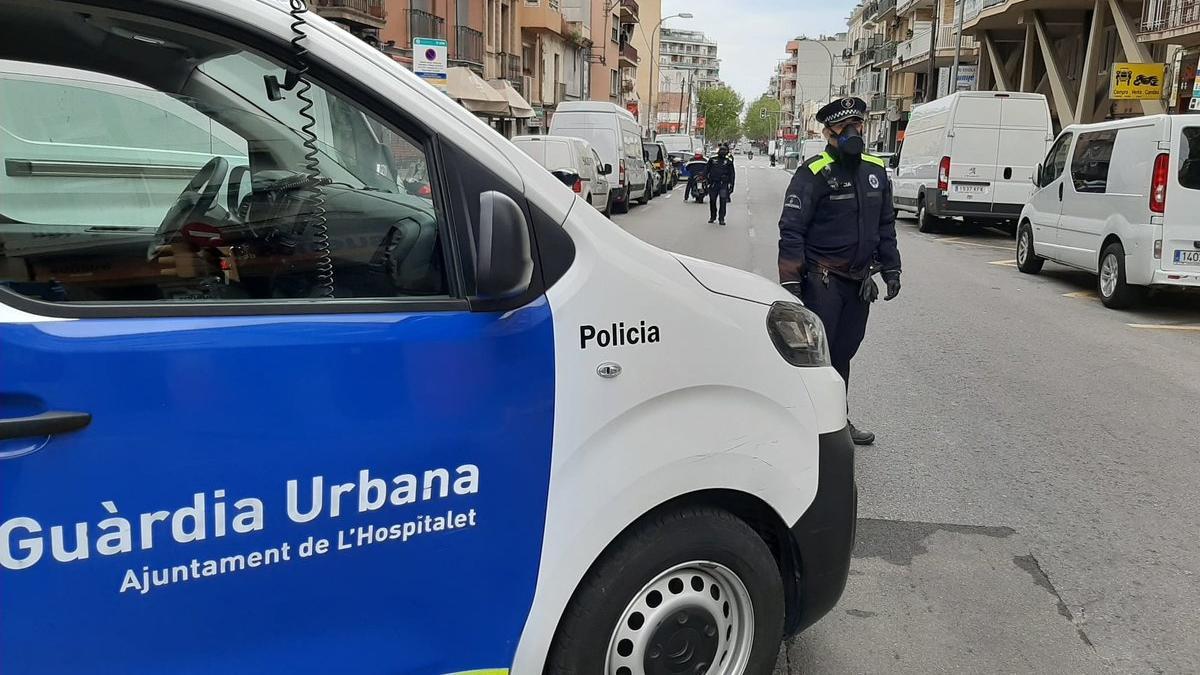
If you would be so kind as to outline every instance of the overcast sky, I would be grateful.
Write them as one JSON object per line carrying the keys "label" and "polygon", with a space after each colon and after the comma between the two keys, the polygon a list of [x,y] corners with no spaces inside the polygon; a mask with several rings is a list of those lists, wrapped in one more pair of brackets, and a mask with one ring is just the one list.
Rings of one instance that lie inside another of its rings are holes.
{"label": "overcast sky", "polygon": [[802,34],[812,37],[846,31],[846,19],[856,2],[852,0],[662,0],[663,17],[685,11],[692,13],[693,19],[672,18],[663,25],[677,29],[699,30],[718,43],[718,54],[721,60],[720,78],[739,92],[748,103],[765,92],[776,61],[785,56],[785,45],[788,40]]}

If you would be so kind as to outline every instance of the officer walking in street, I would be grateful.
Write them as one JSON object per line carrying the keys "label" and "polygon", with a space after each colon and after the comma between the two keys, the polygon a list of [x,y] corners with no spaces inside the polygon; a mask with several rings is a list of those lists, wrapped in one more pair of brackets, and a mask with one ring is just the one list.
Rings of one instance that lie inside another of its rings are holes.
{"label": "officer walking in street", "polygon": [[719,202],[719,224],[724,226],[727,206],[734,188],[735,178],[734,160],[730,155],[728,145],[723,143],[719,148],[717,155],[709,160],[706,171],[706,178],[709,194],[710,218],[708,222],[712,223],[718,220],[718,200]]}
{"label": "officer walking in street", "polygon": [[[878,288],[871,276],[879,270],[886,284],[885,300],[893,300],[900,291],[901,261],[897,246],[890,182],[882,159],[864,153],[863,124],[867,109],[866,103],[855,96],[832,101],[817,112],[816,120],[822,124],[827,150],[806,160],[797,170],[787,190],[780,221],[779,274],[781,283],[821,319],[826,329],[832,364],[849,386],[850,364],[864,337],[870,305],[878,297]],[[870,445],[876,436],[851,424],[849,428],[855,444]]]}

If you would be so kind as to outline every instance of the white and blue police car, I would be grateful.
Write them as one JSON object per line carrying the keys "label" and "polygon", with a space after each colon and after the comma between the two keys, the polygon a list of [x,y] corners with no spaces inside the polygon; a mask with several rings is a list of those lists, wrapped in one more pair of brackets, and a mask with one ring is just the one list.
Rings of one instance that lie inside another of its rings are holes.
{"label": "white and blue police car", "polygon": [[[771,672],[782,637],[809,626],[837,603],[848,574],[857,503],[843,383],[830,365],[822,325],[780,287],[756,276],[658,250],[626,234],[453,99],[395,61],[413,62],[426,80],[440,81],[446,43],[427,39],[379,48],[308,10],[300,0],[0,0],[0,672],[310,672],[634,674]],[[334,4],[352,25],[379,23],[381,2]]]}

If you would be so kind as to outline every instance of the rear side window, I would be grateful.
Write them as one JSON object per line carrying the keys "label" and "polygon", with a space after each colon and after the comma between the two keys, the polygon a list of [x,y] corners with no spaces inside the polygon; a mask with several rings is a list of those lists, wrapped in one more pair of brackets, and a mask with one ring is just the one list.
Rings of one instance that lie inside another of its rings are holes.
{"label": "rear side window", "polygon": [[1180,158],[1178,180],[1181,186],[1191,189],[1200,189],[1200,127],[1187,127],[1182,130],[1180,146]]}
{"label": "rear side window", "polygon": [[1111,157],[1117,134],[1116,129],[1107,131],[1091,132],[1081,134],[1076,144],[1071,163],[1071,175],[1075,191],[1081,193],[1104,193],[1106,190]]}
{"label": "rear side window", "polygon": [[1043,165],[1041,177],[1040,186],[1045,187],[1054,181],[1062,174],[1066,164],[1067,155],[1073,138],[1072,134],[1063,134],[1055,143],[1048,154],[1046,160]]}

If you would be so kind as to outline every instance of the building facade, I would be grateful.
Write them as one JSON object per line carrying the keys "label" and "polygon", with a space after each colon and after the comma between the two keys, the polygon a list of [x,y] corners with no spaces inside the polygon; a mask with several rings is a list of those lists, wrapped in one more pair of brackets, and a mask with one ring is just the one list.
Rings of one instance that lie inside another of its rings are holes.
{"label": "building facade", "polygon": [[801,36],[787,42],[785,46],[786,56],[776,64],[776,95],[781,107],[780,134],[785,141],[795,141],[805,136],[812,128],[812,120],[805,120],[805,103],[809,101],[824,104],[832,98],[849,93],[849,83],[853,74],[853,63],[846,58],[848,47],[848,33],[841,33],[831,36],[822,36],[812,39]]}
{"label": "building facade", "polygon": [[662,16],[662,0],[637,0],[639,8],[639,21],[631,42],[639,55],[639,63],[636,73],[635,97],[638,102],[639,122],[647,132],[654,127],[652,119],[653,113],[652,97],[657,94],[657,85],[651,86],[656,73],[655,65],[658,61],[662,49],[656,29],[660,27]]}
{"label": "building facade", "polygon": [[689,133],[697,136],[702,135],[697,107],[699,91],[720,84],[720,61],[717,42],[707,38],[703,32],[665,28],[660,31],[660,50],[658,75],[659,105],[657,120],[659,133]]}

